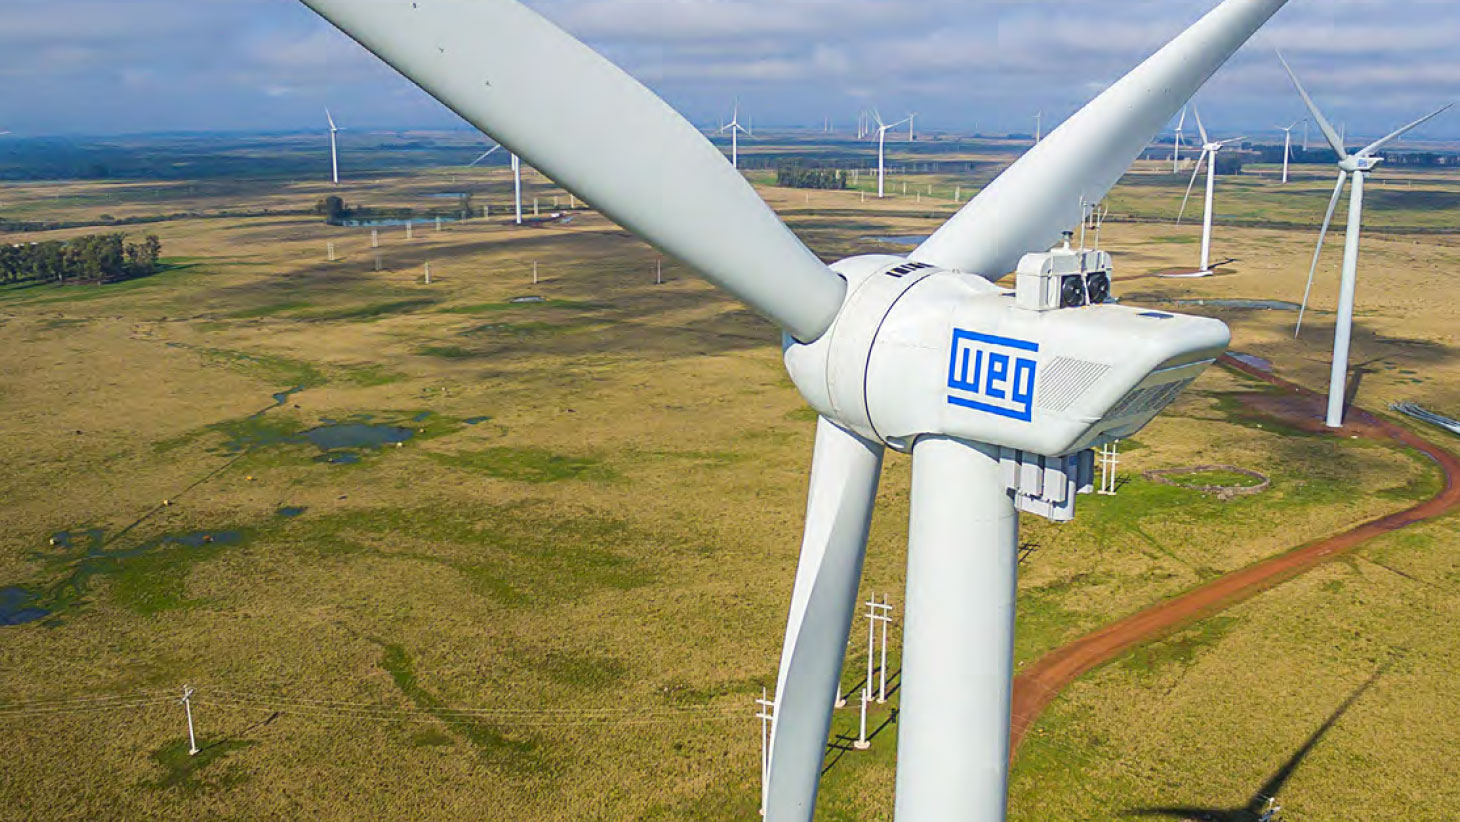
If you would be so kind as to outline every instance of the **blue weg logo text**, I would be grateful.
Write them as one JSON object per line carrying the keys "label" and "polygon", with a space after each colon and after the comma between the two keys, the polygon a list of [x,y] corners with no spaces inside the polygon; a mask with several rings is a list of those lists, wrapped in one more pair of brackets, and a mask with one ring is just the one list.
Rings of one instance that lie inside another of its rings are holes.
{"label": "blue weg logo text", "polygon": [[1039,347],[1036,343],[954,329],[952,341],[948,382],[948,403],[1027,422],[1031,420],[1037,372],[1037,360],[1029,355],[1038,353]]}

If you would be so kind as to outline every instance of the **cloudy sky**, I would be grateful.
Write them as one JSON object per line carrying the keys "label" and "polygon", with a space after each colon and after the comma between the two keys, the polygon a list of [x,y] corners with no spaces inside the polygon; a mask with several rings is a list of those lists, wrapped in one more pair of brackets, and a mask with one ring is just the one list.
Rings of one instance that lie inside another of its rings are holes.
{"label": "cloudy sky", "polygon": [[[921,127],[1031,131],[1034,112],[1044,110],[1047,123],[1062,118],[1215,4],[1216,0],[530,0],[530,5],[617,61],[697,123],[715,123],[737,95],[759,125],[819,124],[825,115],[846,127],[861,107],[875,104],[887,113],[917,110]],[[0,6],[0,127],[21,135],[230,130],[289,130],[318,127],[325,104],[350,128],[454,127],[457,119],[293,0],[5,0]],[[1460,96],[1460,4],[1452,0],[1294,0],[1200,95],[1205,116],[1218,132],[1264,133],[1301,115],[1274,55],[1281,46],[1335,121],[1347,121],[1351,133],[1376,134]],[[1431,137],[1460,136],[1460,116],[1451,113],[1419,133]]]}

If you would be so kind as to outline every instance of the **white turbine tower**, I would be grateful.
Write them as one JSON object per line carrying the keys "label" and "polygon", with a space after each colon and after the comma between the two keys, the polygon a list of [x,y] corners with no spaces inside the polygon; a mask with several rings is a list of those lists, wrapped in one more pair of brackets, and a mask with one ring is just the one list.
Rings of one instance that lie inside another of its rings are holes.
{"label": "white turbine tower", "polygon": [[[302,0],[437,98],[614,220],[742,300],[785,330],[785,364],[798,389],[818,414],[804,534],[775,692],[765,804],[768,822],[811,820],[860,578],[885,447],[913,454],[895,817],[904,822],[998,822],[1006,817],[1018,508],[1066,519],[1090,449],[1140,430],[1227,347],[1231,335],[1220,321],[1110,304],[1079,306],[1092,283],[1076,265],[1104,252],[1045,251],[1105,195],[1180,108],[1286,0],[1228,0],[1080,111],[1012,165],[908,257],[869,254],[826,266],[794,235],[706,138],[645,87],[517,0]],[[992,283],[1017,266],[1022,271],[1016,296]],[[635,127],[605,131],[597,127],[609,114]]]}
{"label": "white turbine tower", "polygon": [[877,124],[878,150],[878,198],[883,198],[885,190],[885,145],[886,135],[888,131],[910,121],[910,117],[890,124],[884,123],[879,113],[874,108],[872,115]]}
{"label": "white turbine tower", "polygon": [[908,142],[915,142],[914,120],[917,115],[916,111],[908,116],[907,120],[908,124]]}
{"label": "white turbine tower", "polygon": [[1174,131],[1173,154],[1173,174],[1179,173],[1180,169],[1180,150],[1182,146],[1182,141],[1184,133],[1184,123],[1187,115],[1188,109],[1183,107],[1177,124]]}
{"label": "white turbine tower", "polygon": [[1338,178],[1322,226],[1301,308],[1295,338],[1301,330],[1301,325],[1325,239],[1345,184],[1351,178],[1352,184],[1345,243],[1326,419],[1326,426],[1334,428],[1342,427],[1348,361],[1354,309],[1364,194],[1365,177],[1384,159],[1375,155],[1383,147],[1453,106],[1447,105],[1397,130],[1353,154],[1346,152],[1343,139],[1317,107],[1287,62],[1278,55],[1318,127],[1338,156]]}
{"label": "white turbine tower", "polygon": [[514,189],[515,221],[517,225],[523,224],[523,211],[521,165],[521,159],[517,153],[511,153],[511,166],[514,177]]}
{"label": "white turbine tower", "polygon": [[325,111],[329,127],[331,146],[331,156],[332,164],[333,184],[337,186],[339,183],[339,169],[337,147],[337,133],[341,130],[336,125],[328,108]]}
{"label": "white turbine tower", "polygon": [[1204,162],[1207,166],[1207,174],[1203,231],[1201,247],[1201,264],[1196,276],[1208,276],[1212,274],[1210,267],[1214,208],[1215,174],[1216,158],[1219,151],[1226,146],[1244,139],[1240,137],[1223,141],[1214,141],[1210,139],[1199,114],[1199,110],[1193,109],[1203,147],[1184,198],[1177,222],[1181,222],[1195,182],[1201,171]]}
{"label": "white turbine tower", "polygon": [[727,130],[730,131],[732,139],[732,150],[731,163],[732,167],[738,169],[738,134],[743,132],[749,134],[751,133],[738,122],[738,101],[735,105],[731,121],[720,128],[718,133],[723,133]]}
{"label": "white turbine tower", "polygon": [[1289,181],[1289,172],[1290,162],[1292,155],[1292,132],[1298,125],[1306,123],[1306,118],[1296,121],[1286,128],[1279,128],[1284,132],[1285,138],[1282,177],[1282,183],[1286,185]]}

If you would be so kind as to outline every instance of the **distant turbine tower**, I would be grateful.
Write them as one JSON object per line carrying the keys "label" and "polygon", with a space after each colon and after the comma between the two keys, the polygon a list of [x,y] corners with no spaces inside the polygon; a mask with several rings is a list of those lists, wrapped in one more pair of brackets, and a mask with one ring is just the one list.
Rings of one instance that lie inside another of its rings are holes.
{"label": "distant turbine tower", "polygon": [[474,167],[501,148],[500,143],[482,154],[468,165],[467,168]]}
{"label": "distant turbine tower", "polygon": [[913,113],[908,116],[908,142],[915,142],[914,124],[914,120],[918,113]]}
{"label": "distant turbine tower", "polygon": [[333,179],[335,185],[339,185],[339,169],[337,147],[337,134],[341,129],[338,128],[332,118],[330,111],[326,107],[325,111],[330,130],[331,152]]}
{"label": "distant turbine tower", "polygon": [[878,137],[878,198],[884,197],[885,174],[885,141],[886,133],[891,129],[910,121],[910,118],[890,124],[885,124],[882,120],[879,113],[874,108],[872,115],[878,125],[877,131]]}
{"label": "distant turbine tower", "polygon": [[738,134],[742,132],[749,134],[751,133],[738,122],[738,102],[734,106],[732,120],[720,128],[718,133],[723,133],[728,129],[732,136],[732,167],[738,168]]}
{"label": "distant turbine tower", "polygon": [[1200,173],[1203,162],[1207,163],[1207,176],[1201,256],[1201,265],[1197,275],[1204,276],[1210,275],[1211,244],[1214,210],[1215,170],[1216,155],[1223,147],[1246,138],[1239,137],[1223,141],[1214,141],[1210,139],[1197,109],[1193,109],[1198,128],[1203,144],[1202,153],[1195,168],[1185,196],[1177,222],[1180,223],[1197,177]]}
{"label": "distant turbine tower", "polygon": [[1180,152],[1184,130],[1184,124],[1188,109],[1187,107],[1183,107],[1180,117],[1175,129],[1175,134],[1173,146],[1173,174],[1179,173]]}
{"label": "distant turbine tower", "polygon": [[1286,185],[1289,181],[1289,166],[1292,153],[1292,131],[1298,124],[1306,124],[1306,119],[1297,121],[1285,128],[1281,128],[1285,135],[1285,143],[1283,161],[1282,183]]}
{"label": "distant turbine tower", "polygon": [[521,225],[523,221],[522,188],[521,175],[521,162],[519,157],[514,152],[511,156],[511,165],[514,176],[514,186],[515,216],[516,224]]}
{"label": "distant turbine tower", "polygon": [[1321,230],[1301,308],[1295,338],[1301,330],[1301,324],[1324,241],[1344,186],[1351,175],[1353,182],[1349,207],[1342,272],[1338,316],[1336,325],[1326,422],[1327,427],[1337,428],[1342,426],[1344,398],[1356,289],[1356,279],[1362,219],[1365,175],[1373,170],[1384,158],[1375,156],[1376,152],[1406,133],[1451,108],[1452,103],[1393,132],[1352,155],[1347,153],[1343,140],[1312,100],[1291,68],[1280,53],[1279,57],[1318,127],[1338,156],[1338,178]]}
{"label": "distant turbine tower", "polygon": [[1036,114],[1036,126],[1035,143],[1037,144],[1042,141],[1042,111]]}

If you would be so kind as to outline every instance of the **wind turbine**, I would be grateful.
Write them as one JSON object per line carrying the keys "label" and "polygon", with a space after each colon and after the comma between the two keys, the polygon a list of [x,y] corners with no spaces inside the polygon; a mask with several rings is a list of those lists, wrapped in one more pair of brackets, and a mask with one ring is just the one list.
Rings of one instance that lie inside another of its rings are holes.
{"label": "wind turbine", "polygon": [[1214,210],[1215,169],[1217,153],[1226,146],[1244,139],[1240,137],[1223,141],[1214,141],[1210,139],[1202,121],[1198,110],[1192,108],[1203,144],[1202,152],[1196,165],[1178,216],[1178,225],[1184,216],[1184,212],[1196,180],[1201,170],[1204,161],[1207,165],[1207,175],[1200,269],[1195,276],[1209,276],[1212,272],[1210,268],[1212,234]]}
{"label": "wind turbine", "polygon": [[1180,151],[1182,144],[1182,140],[1184,133],[1184,124],[1187,114],[1188,109],[1183,107],[1179,120],[1176,126],[1173,147],[1173,174],[1179,173]]}
{"label": "wind turbine", "polygon": [[872,115],[877,124],[878,148],[878,198],[884,198],[885,170],[885,139],[888,131],[907,122],[911,121],[910,117],[890,124],[884,123],[879,113],[874,108]]}
{"label": "wind turbine", "polygon": [[1292,132],[1299,124],[1306,124],[1306,118],[1297,121],[1285,128],[1279,128],[1285,133],[1285,141],[1283,162],[1282,183],[1286,185],[1289,181],[1289,167],[1292,154]]}
{"label": "wind turbine", "polygon": [[[1043,252],[1082,217],[1084,204],[1101,200],[1172,116],[1287,0],[1227,0],[1027,152],[907,257],[868,254],[825,265],[798,239],[703,135],[640,83],[517,0],[302,0],[431,94],[609,217],[736,296],[784,330],[784,358],[793,383],[818,413],[806,522],[775,693],[765,806],[768,822],[804,822],[812,817],[885,448],[913,454],[896,789],[896,819],[998,822],[1005,817],[1009,752],[1017,530],[1017,511],[1074,499],[1076,464],[1096,445],[1139,431],[1226,348],[1231,334],[1220,321],[1110,304],[1060,308],[1047,296],[1082,296],[1042,264],[1068,260],[1074,251]],[[1018,266],[1022,299],[992,283]],[[605,110],[635,127],[598,130]],[[531,59],[543,70],[519,71]]]}
{"label": "wind turbine", "polygon": [[908,142],[914,142],[915,140],[914,123],[917,113],[915,112],[907,116],[908,126]]}
{"label": "wind turbine", "polygon": [[328,108],[325,111],[329,126],[331,146],[331,154],[333,178],[333,182],[336,187],[339,183],[339,169],[337,149],[337,133],[341,130],[336,125]]}
{"label": "wind turbine", "polygon": [[1036,145],[1042,141],[1042,111],[1036,114],[1036,132],[1034,140]]}
{"label": "wind turbine", "polygon": [[1345,242],[1326,420],[1328,428],[1342,427],[1348,361],[1353,319],[1362,217],[1365,175],[1373,171],[1384,158],[1375,155],[1382,148],[1410,131],[1451,108],[1453,104],[1449,104],[1397,130],[1353,154],[1349,154],[1344,147],[1344,140],[1318,108],[1284,58],[1279,53],[1279,58],[1321,132],[1337,154],[1339,173],[1318,240],[1294,336],[1301,332],[1301,325],[1325,239],[1345,184],[1351,177],[1352,185]]}
{"label": "wind turbine", "polygon": [[719,133],[723,133],[729,129],[732,137],[732,154],[731,161],[732,167],[738,169],[738,134],[742,132],[749,134],[750,132],[739,123],[738,118],[738,102],[734,106],[732,120],[719,129]]}

